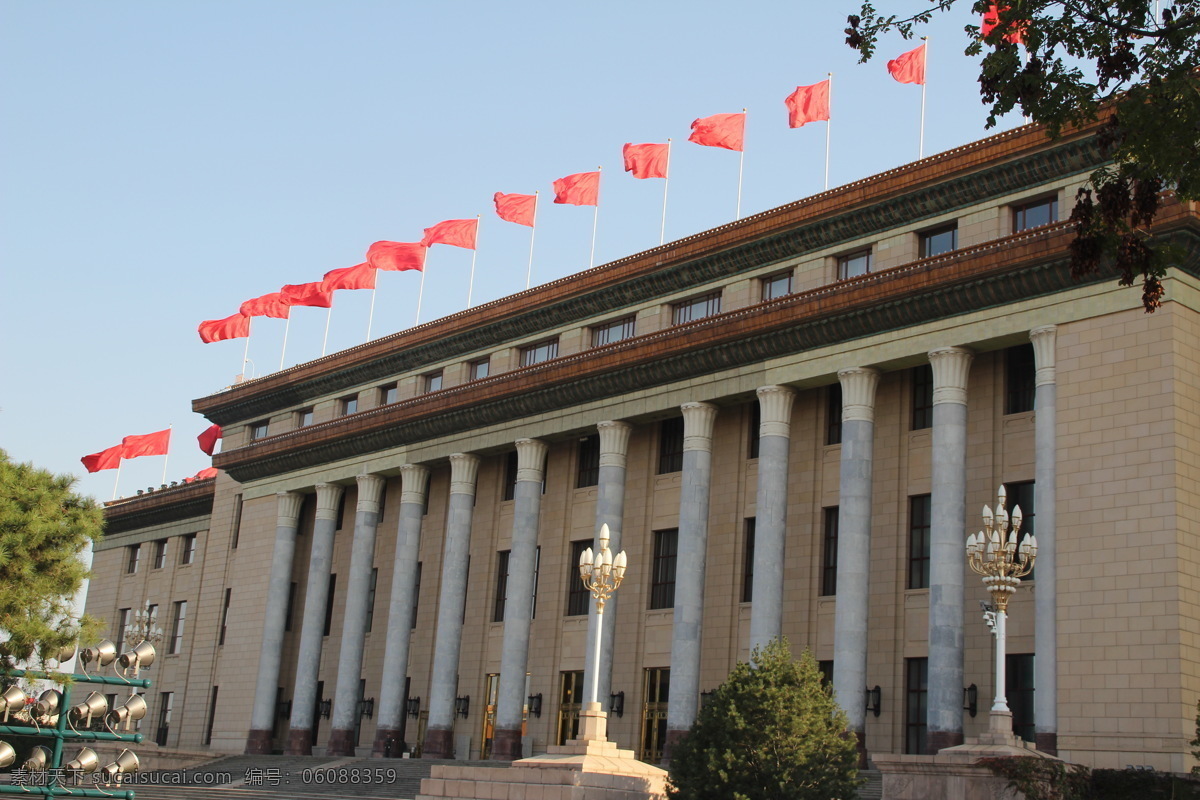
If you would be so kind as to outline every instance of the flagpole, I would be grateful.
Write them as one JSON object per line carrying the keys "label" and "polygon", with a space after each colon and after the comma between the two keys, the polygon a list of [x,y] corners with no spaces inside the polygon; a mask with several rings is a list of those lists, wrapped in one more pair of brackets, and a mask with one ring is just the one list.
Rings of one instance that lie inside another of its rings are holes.
{"label": "flagpole", "polygon": [[589,257],[589,269],[594,266],[594,255],[598,223],[598,214],[600,194],[600,189],[602,166],[598,166],[597,171],[598,175],[597,182],[597,196],[594,215],[593,231],[590,256]]}
{"label": "flagpole", "polygon": [[250,317],[247,327],[247,333],[245,346],[244,350],[242,370],[243,380],[245,380],[246,366],[248,362],[248,352],[250,340],[252,332],[253,317]]}
{"label": "flagpole", "polygon": [[479,222],[481,218],[482,214],[477,214],[477,221],[475,241],[475,246],[472,250],[472,257],[469,282],[467,308],[472,307],[473,284],[478,246],[479,230]]}
{"label": "flagpole", "polygon": [[116,501],[117,496],[121,466],[121,460],[122,459],[118,458],[118,467],[116,473],[116,477],[114,483],[114,487],[112,499]]}
{"label": "flagpole", "polygon": [[321,355],[323,357],[326,353],[328,334],[330,326],[332,307],[332,296],[330,304],[327,310],[327,317]]}
{"label": "flagpole", "polygon": [[173,427],[172,423],[168,428],[168,441],[167,452],[164,453],[163,475],[160,483],[165,485],[167,476],[167,465],[169,457],[170,437],[170,432]]}
{"label": "flagpole", "polygon": [[667,142],[667,158],[666,173],[664,177],[664,193],[663,204],[662,223],[660,231],[660,247],[665,241],[665,221],[667,206],[667,200],[669,180],[670,154],[672,139],[668,137]]}
{"label": "flagpole", "polygon": [[[369,315],[367,332],[365,341],[369,342],[371,339],[371,333],[373,321],[373,313],[375,301],[376,288],[372,287],[371,299],[369,309]],[[378,276],[376,273],[376,280]]]}
{"label": "flagpole", "polygon": [[419,324],[419,319],[423,295],[423,291],[425,280],[425,276],[427,269],[427,259],[421,270],[422,275],[420,285],[418,297],[418,302],[416,312],[416,318],[414,322],[414,326]]}
{"label": "flagpole", "polygon": [[[744,133],[743,138],[742,148],[739,154],[739,171],[737,195],[737,203],[735,215],[735,221],[740,219],[740,210],[742,190],[744,159]],[[743,132],[747,113],[747,109],[743,107]]]}
{"label": "flagpole", "polygon": [[531,287],[531,277],[534,249],[534,242],[536,230],[536,217],[539,191],[535,189],[534,204],[533,225],[531,225],[531,237],[529,259],[527,271],[526,291]]}
{"label": "flagpole", "polygon": [[827,130],[825,154],[825,164],[824,187],[825,191],[829,189],[830,144],[831,136],[830,130],[831,126],[832,84],[832,71],[826,75],[829,82],[829,106],[827,109],[830,119],[826,119],[827,125]]}
{"label": "flagpole", "polygon": [[285,333],[283,340],[281,351],[280,370],[281,372],[284,367],[284,362],[286,350],[287,337],[290,327],[290,308],[289,313],[285,320]]}
{"label": "flagpole", "polygon": [[927,68],[928,58],[928,46],[929,36],[921,37],[925,43],[923,53],[923,63],[922,67],[923,79],[921,84],[922,88],[920,126],[919,149],[919,158],[923,158],[925,123],[926,97],[926,86],[928,79],[928,72]]}

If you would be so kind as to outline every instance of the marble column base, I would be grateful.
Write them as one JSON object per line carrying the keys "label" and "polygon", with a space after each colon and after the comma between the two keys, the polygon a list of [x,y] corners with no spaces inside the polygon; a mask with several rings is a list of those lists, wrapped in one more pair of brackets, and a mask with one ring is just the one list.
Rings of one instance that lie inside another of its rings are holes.
{"label": "marble column base", "polygon": [[522,738],[520,729],[505,729],[495,728],[493,736],[490,760],[499,761],[514,761],[522,758]]}
{"label": "marble column base", "polygon": [[926,748],[929,753],[937,753],[944,749],[962,745],[964,742],[964,734],[960,731],[956,732],[952,731],[929,731],[927,735]]}
{"label": "marble column base", "polygon": [[354,730],[334,729],[331,733],[330,738],[327,744],[326,753],[329,756],[354,756],[356,749],[354,741]]}
{"label": "marble column base", "polygon": [[1057,757],[1057,733],[1036,733],[1035,735],[1037,750]]}
{"label": "marble column base", "polygon": [[401,758],[403,753],[407,751],[407,746],[403,739],[401,731],[397,729],[378,728],[372,745],[371,758],[378,758],[390,757],[395,758]]}
{"label": "marble column base", "polygon": [[251,730],[248,735],[245,747],[244,753],[248,755],[268,755],[272,752],[273,732],[269,730]]}
{"label": "marble column base", "polygon": [[454,742],[453,730],[428,729],[422,749],[422,758],[435,759],[454,759]]}
{"label": "marble column base", "polygon": [[856,743],[856,749],[858,757],[858,769],[863,770],[868,769],[868,755],[865,743],[865,731],[853,731]]}
{"label": "marble column base", "polygon": [[312,754],[312,731],[308,729],[291,729],[288,735],[287,744],[285,750],[286,755],[294,756],[299,755],[306,756]]}

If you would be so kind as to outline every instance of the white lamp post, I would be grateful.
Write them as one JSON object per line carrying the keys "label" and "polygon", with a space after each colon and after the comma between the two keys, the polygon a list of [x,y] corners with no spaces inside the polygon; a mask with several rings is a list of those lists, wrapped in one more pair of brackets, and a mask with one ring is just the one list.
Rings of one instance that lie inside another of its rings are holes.
{"label": "white lamp post", "polygon": [[606,523],[600,529],[598,545],[600,549],[595,554],[589,546],[581,555],[579,565],[580,576],[584,585],[590,592],[596,603],[595,643],[590,698],[581,716],[583,725],[580,738],[586,740],[605,740],[604,713],[599,710],[598,691],[604,605],[620,585],[625,574],[627,558],[623,550],[614,557],[609,548],[610,534]]}

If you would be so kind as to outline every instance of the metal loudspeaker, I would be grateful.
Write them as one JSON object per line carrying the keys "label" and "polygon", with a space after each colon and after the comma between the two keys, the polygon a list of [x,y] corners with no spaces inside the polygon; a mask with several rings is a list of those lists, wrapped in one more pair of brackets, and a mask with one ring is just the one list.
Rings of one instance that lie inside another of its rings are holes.
{"label": "metal loudspeaker", "polygon": [[40,696],[34,708],[35,715],[42,724],[50,724],[51,720],[60,713],[62,698],[61,692],[51,689],[43,692]]}
{"label": "metal loudspeaker", "polygon": [[16,758],[16,753],[13,747],[6,742],[0,742],[0,769],[6,768],[15,762]]}
{"label": "metal loudspeaker", "polygon": [[55,660],[61,664],[70,660],[75,657],[77,650],[76,642],[65,646],[52,657],[52,660]]}
{"label": "metal loudspeaker", "polygon": [[111,710],[106,716],[106,722],[110,729],[114,729],[124,723],[129,730],[129,722],[143,719],[147,712],[147,705],[143,695],[131,695],[123,706]]}
{"label": "metal loudspeaker", "polygon": [[113,662],[117,655],[115,644],[109,640],[104,640],[94,646],[87,648],[80,654],[80,658],[85,666],[94,663],[101,667],[105,667]]}
{"label": "metal loudspeaker", "polygon": [[151,643],[147,641],[143,641],[131,650],[123,654],[119,658],[119,664],[122,669],[128,669],[132,667],[137,667],[141,668],[148,667],[154,663],[156,655],[155,649]]}
{"label": "metal loudspeaker", "polygon": [[90,724],[93,717],[104,716],[108,709],[108,702],[104,695],[97,692],[93,692],[87,696],[85,701],[74,706],[71,710],[71,716],[77,720],[86,720],[86,724]]}
{"label": "metal loudspeaker", "polygon": [[36,746],[31,751],[29,756],[24,763],[24,769],[29,772],[38,772],[47,770],[50,763],[53,757],[51,750],[44,746]]}
{"label": "metal loudspeaker", "polygon": [[139,770],[140,764],[138,757],[132,751],[125,749],[117,756],[116,760],[107,765],[102,768],[101,773],[109,783],[118,775],[136,772]]}
{"label": "metal loudspeaker", "polygon": [[92,748],[84,747],[79,752],[74,759],[69,761],[64,764],[64,769],[71,771],[90,773],[96,771],[99,766],[99,758],[96,752]]}
{"label": "metal loudspeaker", "polygon": [[16,686],[9,686],[0,697],[0,705],[3,709],[3,720],[7,723],[10,713],[22,710],[26,704],[27,696],[23,690]]}

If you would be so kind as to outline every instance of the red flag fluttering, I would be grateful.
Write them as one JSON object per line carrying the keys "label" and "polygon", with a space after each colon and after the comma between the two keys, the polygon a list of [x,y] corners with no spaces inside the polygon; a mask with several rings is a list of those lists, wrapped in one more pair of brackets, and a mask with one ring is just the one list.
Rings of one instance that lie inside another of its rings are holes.
{"label": "red flag fluttering", "polygon": [[641,179],[656,178],[667,178],[669,155],[669,144],[648,143],[638,144],[626,143],[623,148],[624,167],[625,171],[632,173],[633,177]]}
{"label": "red flag fluttering", "polygon": [[199,323],[198,332],[202,341],[208,343],[230,339],[248,337],[250,328],[250,317],[239,312],[224,319],[218,320],[210,320]]}
{"label": "red flag fluttering", "polygon": [[149,434],[125,436],[123,440],[121,458],[128,459],[144,456],[167,455],[169,447],[171,428]]}
{"label": "red flag fluttering", "polygon": [[202,480],[216,477],[219,471],[215,468],[209,467],[198,472],[194,477],[195,480]]}
{"label": "red flag fluttering", "polygon": [[100,471],[119,468],[123,446],[119,444],[99,452],[82,457],[81,462],[89,474]]}
{"label": "red flag fluttering", "polygon": [[692,132],[689,137],[689,141],[705,146],[718,147],[740,152],[744,149],[745,112],[739,113],[719,114],[694,120],[691,127]]}
{"label": "red flag fluttering", "polygon": [[830,117],[830,82],[828,79],[819,83],[808,86],[798,86],[794,92],[784,100],[789,113],[789,127],[798,128],[810,122],[821,121],[828,121]]}
{"label": "red flag fluttering", "polygon": [[496,192],[493,197],[497,215],[503,220],[530,227],[534,227],[537,195],[507,194]]}
{"label": "red flag fluttering", "polygon": [[335,269],[325,273],[322,283],[328,291],[343,290],[374,289],[376,282],[376,270],[367,262],[350,267]]}
{"label": "red flag fluttering", "polygon": [[921,85],[925,83],[925,69],[926,45],[922,45],[902,54],[895,59],[888,61],[887,68],[892,77],[898,82],[916,84]]}
{"label": "red flag fluttering", "polygon": [[199,435],[197,438],[200,450],[211,457],[215,448],[216,442],[222,438],[222,430],[219,424],[213,424]]}
{"label": "red flag fluttering", "polygon": [[333,297],[332,290],[325,288],[323,281],[294,285],[286,285],[282,287],[281,292],[283,299],[291,305],[312,307],[331,308]]}
{"label": "red flag fluttering", "polygon": [[444,244],[474,250],[476,246],[478,219],[461,219],[457,220],[447,220],[425,229],[421,244],[428,247],[434,244]]}
{"label": "red flag fluttering", "polygon": [[245,301],[240,305],[240,313],[245,316],[250,317],[260,316],[287,319],[290,312],[290,304],[282,298],[281,293],[275,292]]}
{"label": "red flag fluttering", "polygon": [[[1009,6],[1001,7],[990,5],[987,12],[983,15],[980,28],[981,35],[985,40],[1001,23],[1000,16],[1010,11]],[[1026,23],[1022,21],[1010,21],[1005,24],[1005,29],[1010,31],[1003,36],[1004,41],[1014,44],[1022,44]]]}
{"label": "red flag fluttering", "polygon": [[367,263],[378,270],[392,271],[423,270],[427,251],[427,247],[419,242],[410,243],[386,241],[379,241],[372,244],[367,252]]}
{"label": "red flag fluttering", "polygon": [[568,204],[580,206],[598,206],[600,171],[568,175],[554,181],[553,186],[555,193],[554,204]]}

